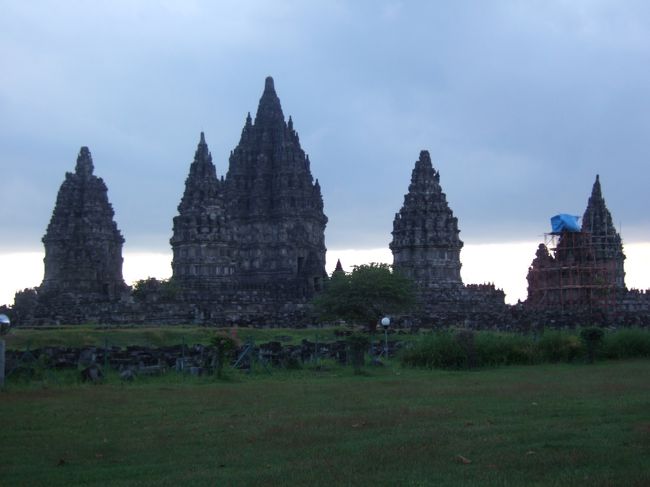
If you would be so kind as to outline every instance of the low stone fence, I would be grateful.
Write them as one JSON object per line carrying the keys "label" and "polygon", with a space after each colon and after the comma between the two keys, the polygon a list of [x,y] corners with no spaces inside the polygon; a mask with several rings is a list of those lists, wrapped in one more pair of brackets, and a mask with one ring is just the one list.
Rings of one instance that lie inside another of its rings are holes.
{"label": "low stone fence", "polygon": [[[78,348],[64,347],[46,347],[27,351],[6,350],[6,368],[9,375],[39,368],[54,370],[75,368],[82,370],[94,365],[119,371],[130,371],[138,375],[152,375],[161,374],[171,370],[198,375],[214,370],[217,359],[217,352],[215,347],[198,344],[189,346],[181,345],[162,347],[130,346],[125,348],[110,346],[103,347],[97,346]],[[332,359],[341,364],[349,363],[349,344],[344,340],[324,343],[302,340],[301,344],[284,344],[278,341],[269,342],[256,345],[251,342],[246,343],[234,352],[231,364],[242,369],[248,369],[256,362],[265,366],[275,366],[293,368],[325,359]],[[378,357],[383,352],[384,344],[383,340],[371,344],[368,351],[371,356]],[[394,355],[402,346],[401,341],[388,341],[388,356]]]}

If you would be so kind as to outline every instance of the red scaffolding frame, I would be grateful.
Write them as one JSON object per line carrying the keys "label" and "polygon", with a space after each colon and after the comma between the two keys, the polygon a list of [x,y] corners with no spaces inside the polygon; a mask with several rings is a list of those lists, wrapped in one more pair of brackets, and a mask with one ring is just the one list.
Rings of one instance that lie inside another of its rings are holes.
{"label": "red scaffolding frame", "polygon": [[545,234],[545,245],[551,252],[551,259],[538,267],[532,266],[529,275],[529,305],[536,309],[542,309],[567,311],[569,310],[610,313],[616,309],[617,289],[617,263],[615,259],[600,259],[597,251],[605,242],[600,240],[606,238],[595,236],[588,232],[566,232]]}

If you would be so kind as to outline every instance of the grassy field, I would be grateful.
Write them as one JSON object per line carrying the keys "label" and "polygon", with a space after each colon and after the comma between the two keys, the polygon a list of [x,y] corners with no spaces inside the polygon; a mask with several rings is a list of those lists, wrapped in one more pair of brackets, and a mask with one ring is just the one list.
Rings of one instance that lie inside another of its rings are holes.
{"label": "grassy field", "polygon": [[462,372],[412,370],[389,366],[356,376],[347,368],[274,372],[247,376],[231,372],[231,380],[219,382],[211,378],[182,378],[175,375],[123,384],[48,386],[40,384],[12,385],[0,395],[0,484],[4,486],[109,485],[301,485],[572,486],[650,486],[650,360],[600,362],[594,365],[535,365]]}

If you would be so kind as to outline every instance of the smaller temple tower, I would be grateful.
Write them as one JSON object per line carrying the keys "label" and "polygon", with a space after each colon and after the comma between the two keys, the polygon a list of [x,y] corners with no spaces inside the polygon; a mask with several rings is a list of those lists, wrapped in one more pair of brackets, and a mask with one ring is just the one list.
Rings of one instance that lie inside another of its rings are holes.
{"label": "smaller temple tower", "polygon": [[528,272],[528,294],[526,305],[529,309],[551,311],[610,314],[616,310],[620,292],[625,290],[623,263],[625,258],[620,237],[613,225],[611,215],[602,196],[599,176],[597,176],[580,227],[575,224],[546,235],[551,240],[551,248],[544,244],[540,244]]}
{"label": "smaller temple tower", "polygon": [[202,283],[202,284],[221,283],[232,278],[234,266],[230,244],[232,239],[224,208],[223,190],[224,182],[217,178],[216,170],[203,133],[201,132],[198,146],[185,183],[185,190],[178,208],[179,214],[173,218],[173,235],[170,241],[173,252],[172,268],[174,281],[188,285]]}
{"label": "smaller temple tower", "polygon": [[420,289],[441,288],[457,288],[462,287],[460,254],[463,244],[459,237],[458,221],[450,208],[440,185],[440,175],[433,167],[428,151],[422,150],[413,170],[408,192],[404,198],[404,203],[401,209],[396,215],[393,224],[393,239],[390,245],[394,261],[394,269],[411,278]]}
{"label": "smaller temple tower", "polygon": [[621,237],[616,231],[611,215],[603,198],[599,176],[597,174],[587,206],[582,218],[582,231],[590,234],[595,260],[606,265],[610,282],[618,289],[625,289],[624,255]]}
{"label": "smaller temple tower", "polygon": [[78,296],[80,301],[117,298],[126,287],[122,274],[122,247],[124,240],[113,219],[114,212],[107,196],[107,188],[103,180],[93,174],[94,168],[90,150],[82,146],[77,159],[75,173],[67,173],[58,193],[55,207],[45,235],[42,240],[45,248],[44,269],[44,278],[38,292],[44,295],[58,295],[63,293]]}

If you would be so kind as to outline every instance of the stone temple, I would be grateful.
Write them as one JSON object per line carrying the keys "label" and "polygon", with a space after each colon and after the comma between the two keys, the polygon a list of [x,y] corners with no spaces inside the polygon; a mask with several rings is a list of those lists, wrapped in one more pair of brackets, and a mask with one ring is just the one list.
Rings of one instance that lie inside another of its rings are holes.
{"label": "stone temple", "polygon": [[94,167],[90,151],[87,147],[82,147],[78,156],[74,173],[67,173],[58,193],[55,207],[45,235],[42,240],[45,248],[44,269],[44,278],[39,291],[44,294],[70,293],[98,298],[112,299],[121,294],[126,288],[122,275],[122,247],[124,240],[113,219],[114,212],[107,196],[107,188],[103,180],[93,175]]}
{"label": "stone temple", "polygon": [[199,143],[185,185],[185,190],[178,208],[178,215],[173,218],[173,235],[170,241],[173,252],[172,270],[175,281],[182,285],[202,284],[207,285],[219,284],[231,279],[235,269],[234,251],[232,243],[232,232],[227,223],[225,207],[224,190],[225,182],[217,177],[216,170],[203,133],[201,133]]}
{"label": "stone temple", "polygon": [[603,198],[599,176],[596,176],[580,228],[567,228],[549,235],[554,245],[550,248],[545,244],[540,244],[527,275],[528,289],[527,308],[536,310],[608,314],[617,312],[620,308],[619,302],[625,300],[624,263],[625,258],[621,238],[613,225],[612,218]]}
{"label": "stone temple", "polygon": [[230,324],[265,324],[274,323],[299,324],[308,319],[308,303],[326,278],[324,233],[327,222],[319,182],[312,177],[309,158],[302,149],[291,118],[286,121],[271,77],[267,81],[254,120],[248,113],[239,143],[231,153],[226,176],[219,177],[203,132],[200,137],[173,224],[173,232],[170,242],[173,251],[172,278],[167,284],[151,279],[142,282],[132,294],[122,280],[122,237],[115,223],[105,184],[93,174],[93,164],[88,148],[81,148],[75,173],[66,175],[45,238],[45,278],[40,288],[17,293],[22,323],[130,322]]}
{"label": "stone temple", "polygon": [[312,177],[309,158],[302,149],[291,118],[286,123],[272,78],[268,76],[254,122],[248,115],[239,143],[230,156],[229,167],[225,181],[225,196],[236,256],[238,281],[242,284],[288,286],[296,297],[311,297],[321,286],[325,274],[325,253],[324,234],[327,218],[323,212],[323,202],[320,185]]}
{"label": "stone temple", "polygon": [[417,317],[426,323],[441,324],[462,323],[471,325],[478,320],[500,320],[506,310],[504,293],[490,284],[464,286],[462,280],[460,254],[463,244],[459,236],[458,221],[449,206],[440,184],[440,173],[433,168],[429,152],[422,150],[412,172],[411,181],[401,209],[395,216],[393,224],[393,239],[389,246],[393,254],[393,269],[414,280],[419,297],[420,307]]}
{"label": "stone temple", "polygon": [[429,151],[421,151],[412,173],[411,182],[402,207],[395,217],[393,224],[393,239],[389,246],[393,254],[395,270],[412,279],[421,289],[440,288],[457,288],[462,287],[460,254],[463,244],[459,237],[458,221],[450,208],[440,185],[440,174],[432,166]]}
{"label": "stone temple", "polygon": [[[122,275],[122,247],[124,240],[113,218],[114,212],[107,195],[107,188],[103,180],[94,175],[94,167],[90,151],[87,147],[82,147],[79,153],[74,173],[67,173],[58,193],[54,210],[45,235],[42,240],[45,248],[44,277],[40,287],[17,296],[17,302],[26,301],[32,303],[27,314],[30,318],[54,321],[61,320],[72,323],[87,320],[89,315],[83,310],[91,310],[95,305],[106,306],[119,301],[128,290]],[[100,319],[97,315],[92,319]]]}
{"label": "stone temple", "polygon": [[[316,322],[308,304],[326,279],[324,231],[328,220],[324,213],[320,184],[312,176],[309,157],[303,151],[291,117],[286,121],[271,77],[267,78],[254,120],[248,113],[237,145],[231,153],[225,174],[217,169],[204,136],[201,132],[172,226],[172,278],[168,281],[142,280],[132,289],[125,285],[122,275],[122,247],[124,240],[116,224],[104,181],[95,176],[90,150],[82,146],[74,173],[66,173],[45,237],[45,273],[41,286],[16,293],[14,307],[0,309],[10,313],[15,324],[136,323],[227,325],[272,325],[297,326]],[[583,227],[553,235],[555,246],[540,245],[528,274],[528,300],[515,306],[504,305],[504,293],[492,284],[466,285],[462,282],[460,253],[463,247],[457,218],[453,214],[427,151],[420,151],[402,207],[394,217],[391,247],[395,270],[414,280],[420,305],[401,320],[428,326],[457,325],[471,327],[574,325],[583,321],[650,325],[650,292],[626,290],[622,243],[603,198],[598,176],[581,223]],[[344,272],[339,261],[336,272]]]}
{"label": "stone temple", "polygon": [[324,233],[327,219],[323,211],[323,201],[319,183],[312,178],[309,158],[302,149],[291,118],[285,121],[279,98],[275,91],[273,79],[268,77],[254,121],[248,114],[239,143],[231,153],[226,177],[218,178],[203,132],[186,180],[185,191],[178,207],[179,214],[174,218],[173,235],[170,242],[173,250],[172,283],[178,287],[180,300],[189,303],[200,303],[200,313],[203,318],[233,322],[238,321],[277,320],[282,314],[293,313],[304,304],[319,290],[326,275]]}

